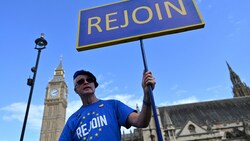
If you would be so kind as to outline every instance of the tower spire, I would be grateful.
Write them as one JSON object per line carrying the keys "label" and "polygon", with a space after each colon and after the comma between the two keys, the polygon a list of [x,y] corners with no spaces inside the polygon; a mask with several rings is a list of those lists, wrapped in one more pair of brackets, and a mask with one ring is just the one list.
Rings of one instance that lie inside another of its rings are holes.
{"label": "tower spire", "polygon": [[62,54],[60,57],[60,62],[56,70],[63,70],[62,63]]}
{"label": "tower spire", "polygon": [[50,81],[64,81],[64,70],[62,64],[62,56],[60,56],[60,61],[58,66],[55,70],[54,72],[54,76],[52,80]]}
{"label": "tower spire", "polygon": [[164,110],[164,121],[166,121],[165,129],[164,133],[165,132],[167,140],[172,141],[176,141],[175,128],[175,126],[174,126],[170,117],[167,111],[168,110]]}
{"label": "tower spire", "polygon": [[241,83],[242,83],[239,77],[232,69],[228,63],[229,62],[226,62],[230,73],[230,78],[232,82],[233,86],[238,84]]}
{"label": "tower spire", "polygon": [[230,78],[233,85],[232,90],[233,88],[234,97],[250,96],[250,89],[245,83],[241,81],[240,77],[234,72],[228,63],[229,62],[226,62],[230,73]]}

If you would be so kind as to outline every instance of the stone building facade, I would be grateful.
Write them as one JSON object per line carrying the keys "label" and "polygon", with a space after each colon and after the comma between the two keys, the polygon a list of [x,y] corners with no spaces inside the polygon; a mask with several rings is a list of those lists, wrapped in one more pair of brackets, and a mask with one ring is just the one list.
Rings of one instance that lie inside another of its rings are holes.
{"label": "stone building facade", "polygon": [[[184,104],[169,106],[157,107],[158,117],[163,137],[165,141],[232,141],[250,141],[250,89],[245,83],[241,81],[239,76],[234,72],[228,63],[227,64],[230,74],[230,78],[232,82],[232,90],[235,98],[194,103],[188,104]],[[123,134],[123,141],[157,141],[156,130],[154,125],[153,116],[149,126],[144,129],[136,129],[134,133],[127,134]]]}

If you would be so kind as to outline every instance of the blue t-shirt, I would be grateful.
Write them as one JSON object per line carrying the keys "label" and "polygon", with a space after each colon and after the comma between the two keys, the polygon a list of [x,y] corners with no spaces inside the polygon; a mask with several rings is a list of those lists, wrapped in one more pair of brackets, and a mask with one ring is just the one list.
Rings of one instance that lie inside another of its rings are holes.
{"label": "blue t-shirt", "polygon": [[121,126],[128,128],[131,126],[126,124],[126,121],[130,113],[136,111],[121,102],[117,100],[99,100],[99,101],[90,105],[85,106],[81,106],[81,108],[69,117],[69,118],[65,126],[59,139],[59,141],[115,141],[121,141],[121,135],[120,130]]}

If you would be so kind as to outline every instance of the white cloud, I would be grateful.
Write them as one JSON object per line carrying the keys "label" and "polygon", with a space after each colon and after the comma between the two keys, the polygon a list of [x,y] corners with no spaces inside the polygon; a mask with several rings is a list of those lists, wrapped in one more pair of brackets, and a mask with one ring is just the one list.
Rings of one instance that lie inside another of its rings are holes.
{"label": "white cloud", "polygon": [[175,90],[180,86],[178,85],[177,84],[173,86],[169,89],[171,90]]}
{"label": "white cloud", "polygon": [[181,99],[176,101],[170,102],[166,102],[160,103],[160,106],[164,106],[175,105],[183,104],[192,103],[199,102],[199,100],[194,96],[189,97],[184,99]]}
{"label": "white cloud", "polygon": [[100,88],[105,89],[111,84],[114,82],[111,81],[107,81],[103,83],[100,85]]}
{"label": "white cloud", "polygon": [[66,110],[66,120],[76,111],[82,106],[82,104],[81,100],[75,100],[77,101],[72,101],[68,103],[68,106]]}
{"label": "white cloud", "polygon": [[[20,103],[14,103],[10,105],[8,105],[0,109],[1,112],[2,110],[2,116],[1,118],[5,121],[9,122],[17,120],[18,121],[23,123],[24,119],[24,117],[26,110],[27,103],[23,103],[19,102]],[[29,113],[27,121],[27,123],[26,127],[33,129],[40,130],[41,126],[42,117],[43,109],[44,106],[42,105],[32,105],[31,103]]]}
{"label": "white cloud", "polygon": [[229,90],[230,92],[230,88],[228,87],[223,87],[222,85],[218,85],[216,86],[210,87],[206,89],[209,93],[219,94],[228,93]]}
{"label": "white cloud", "polygon": [[172,105],[184,104],[189,103],[194,103],[200,101],[194,96],[192,96],[187,98],[179,100],[173,102]]}
{"label": "white cloud", "polygon": [[[14,103],[1,108],[0,109],[1,113],[1,117],[0,118],[5,121],[8,122],[19,121],[17,122],[23,123],[27,104],[25,103],[20,102],[18,103]],[[35,105],[31,104],[30,107],[27,123],[26,128],[29,128],[35,130],[40,130],[41,128],[42,120],[44,105]],[[137,103],[139,106],[140,107],[142,103],[142,98],[139,98],[134,95],[128,94],[116,94],[118,95],[114,95],[102,98],[103,99],[116,99],[121,101],[131,107],[134,108],[135,108]],[[71,115],[81,107],[82,103],[80,99],[78,100],[72,101],[68,103],[68,106],[66,112],[66,121],[70,115]],[[124,129],[126,133],[127,133],[127,130]]]}
{"label": "white cloud", "polygon": [[98,88],[101,88],[96,90],[101,91],[103,92],[101,93],[113,93],[119,90],[119,88],[114,86],[110,86],[114,83],[113,82],[111,79],[110,81],[106,81],[102,83],[99,84]]}
{"label": "white cloud", "polygon": [[175,93],[178,95],[179,95],[189,92],[186,90],[177,90]]}
{"label": "white cloud", "polygon": [[175,94],[179,96],[183,94],[188,92],[189,91],[180,89],[179,84],[178,86],[177,84],[173,86],[169,89],[173,91],[174,91]]}
{"label": "white cloud", "polygon": [[25,111],[26,105],[23,104],[25,103],[14,103],[12,104],[7,106],[0,109],[2,111],[4,111],[3,116],[1,118],[6,121],[10,121],[15,120],[22,121],[24,116],[24,112],[22,111]]}
{"label": "white cloud", "polygon": [[117,94],[115,95],[111,95],[107,97],[101,99],[107,100],[108,99],[114,99],[119,100],[129,106],[133,108],[137,107],[136,106],[136,104],[138,104],[139,108],[142,103],[142,97],[139,98],[134,95],[130,94]]}

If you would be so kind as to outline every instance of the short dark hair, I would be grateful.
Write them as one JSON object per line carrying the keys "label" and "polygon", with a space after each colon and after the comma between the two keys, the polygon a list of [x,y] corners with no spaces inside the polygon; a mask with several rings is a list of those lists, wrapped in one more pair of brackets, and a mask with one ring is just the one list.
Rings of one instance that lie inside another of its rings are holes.
{"label": "short dark hair", "polygon": [[73,80],[75,80],[75,78],[79,75],[86,75],[94,79],[94,82],[95,88],[98,87],[99,84],[98,83],[96,80],[96,78],[91,72],[84,70],[79,70],[75,72],[73,76]]}

